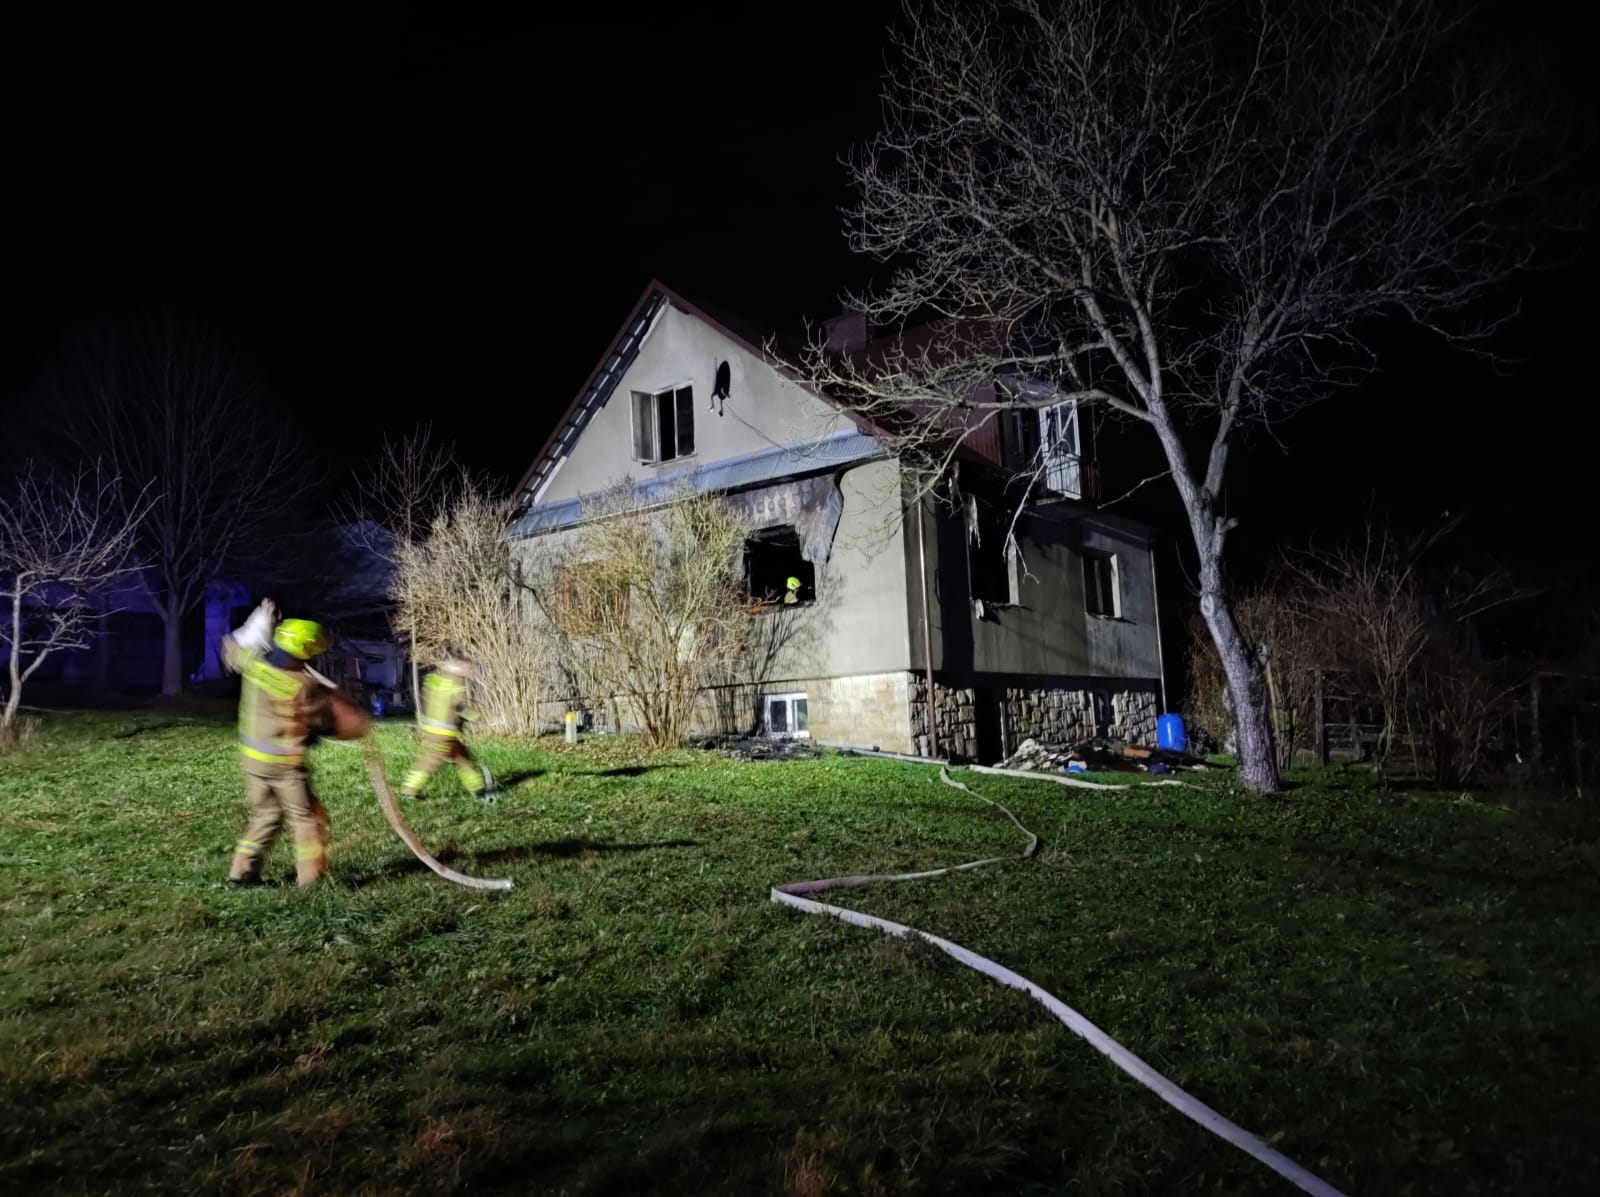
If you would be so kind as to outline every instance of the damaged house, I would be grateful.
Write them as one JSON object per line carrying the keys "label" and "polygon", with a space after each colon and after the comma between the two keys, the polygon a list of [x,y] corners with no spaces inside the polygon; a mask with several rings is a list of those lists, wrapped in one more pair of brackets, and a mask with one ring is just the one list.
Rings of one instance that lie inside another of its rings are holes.
{"label": "damaged house", "polygon": [[[1060,742],[1104,735],[1153,744],[1162,678],[1150,527],[1096,509],[1094,464],[1072,403],[1043,398],[1031,410],[1008,413],[963,448],[956,502],[916,501],[890,434],[806,385],[766,354],[768,334],[651,283],[522,479],[513,537],[524,546],[576,527],[586,501],[626,477],[647,500],[685,482],[728,498],[749,520],[743,571],[758,618],[795,618],[793,633],[726,694],[706,703],[702,730],[792,736],[899,752],[995,761],[1028,737]],[[1011,536],[1014,505],[991,480],[1041,459],[1044,467]],[[828,324],[829,346],[843,354],[872,352],[864,318],[847,314]],[[799,581],[794,603],[778,603],[791,579]]]}

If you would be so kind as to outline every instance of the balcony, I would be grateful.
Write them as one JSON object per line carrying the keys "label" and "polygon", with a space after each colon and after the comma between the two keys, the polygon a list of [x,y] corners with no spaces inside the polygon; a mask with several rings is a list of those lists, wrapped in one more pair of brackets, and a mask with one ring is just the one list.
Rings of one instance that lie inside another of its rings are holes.
{"label": "balcony", "polygon": [[1054,498],[1093,501],[1100,497],[1100,476],[1097,464],[1083,459],[1080,454],[1057,451],[1040,453],[1042,468],[1038,485],[1042,492],[1041,499],[1048,501]]}

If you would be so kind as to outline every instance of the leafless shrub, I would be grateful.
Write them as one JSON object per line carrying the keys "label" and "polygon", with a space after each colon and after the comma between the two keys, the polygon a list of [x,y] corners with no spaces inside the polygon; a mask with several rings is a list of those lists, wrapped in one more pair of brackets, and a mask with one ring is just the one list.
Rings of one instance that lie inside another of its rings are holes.
{"label": "leafless shrub", "polygon": [[748,663],[754,636],[742,577],[741,556],[748,530],[744,522],[721,498],[682,488],[657,505],[641,501],[626,478],[587,506],[582,523],[553,560],[540,602],[583,689],[592,698],[624,700],[651,747],[677,746],[686,738],[702,691],[741,673]]}
{"label": "leafless shrub", "polygon": [[508,532],[509,506],[468,484],[449,509],[437,515],[424,535],[399,543],[392,593],[400,625],[415,631],[417,653],[431,660],[456,652],[477,661],[482,674],[476,701],[487,729],[521,735],[537,735],[539,702],[556,689],[556,644],[549,635],[540,635],[529,619],[529,583],[526,564],[514,557]]}
{"label": "leafless shrub", "polygon": [[[1296,752],[1311,746],[1317,668],[1324,666],[1327,651],[1325,629],[1308,614],[1294,577],[1281,573],[1236,597],[1234,608],[1242,634],[1263,665],[1280,767],[1287,767]],[[1231,741],[1236,726],[1226,677],[1216,647],[1198,613],[1191,618],[1191,640],[1187,664],[1189,716],[1199,729],[1222,744]]]}

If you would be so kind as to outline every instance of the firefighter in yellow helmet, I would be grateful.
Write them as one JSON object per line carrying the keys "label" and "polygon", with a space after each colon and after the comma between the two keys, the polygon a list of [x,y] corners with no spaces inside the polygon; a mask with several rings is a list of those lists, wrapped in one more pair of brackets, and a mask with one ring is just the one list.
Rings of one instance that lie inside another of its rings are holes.
{"label": "firefighter in yellow helmet", "polygon": [[312,621],[288,618],[275,626],[276,608],[264,599],[242,627],[221,641],[223,663],[242,676],[239,743],[250,811],[249,823],[235,847],[228,884],[238,887],[261,884],[261,871],[286,817],[294,836],[297,884],[310,887],[327,871],[328,811],[309,788],[304,758],[309,741],[325,733],[353,740],[366,732],[370,720],[363,711],[310,673],[306,663],[328,647],[324,630]]}
{"label": "firefighter in yellow helmet", "polygon": [[474,721],[478,713],[469,706],[468,682],[476,677],[476,669],[468,662],[453,655],[441,661],[424,681],[419,716],[421,750],[402,787],[402,798],[414,798],[425,786],[430,776],[448,760],[453,761],[460,781],[468,791],[486,803],[495,803],[498,792],[489,771],[476,763],[460,737],[464,723]]}
{"label": "firefighter in yellow helmet", "polygon": [[794,605],[798,603],[801,580],[797,577],[791,576],[786,579],[786,588],[782,603],[788,605]]}

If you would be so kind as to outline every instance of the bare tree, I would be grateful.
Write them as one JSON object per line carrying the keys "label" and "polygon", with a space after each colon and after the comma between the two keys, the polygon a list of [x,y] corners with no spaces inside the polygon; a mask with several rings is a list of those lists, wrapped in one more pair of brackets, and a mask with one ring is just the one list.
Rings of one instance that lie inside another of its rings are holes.
{"label": "bare tree", "polygon": [[48,383],[57,435],[82,456],[103,458],[122,487],[125,512],[136,509],[136,496],[153,496],[138,523],[139,552],[148,567],[139,575],[164,626],[162,695],[177,695],[183,685],[182,632],[185,618],[203,601],[208,586],[265,554],[275,534],[292,519],[311,472],[292,423],[270,405],[261,386],[216,339],[196,325],[167,315],[88,335],[70,347],[64,365]]}
{"label": "bare tree", "polygon": [[437,442],[430,424],[422,424],[400,439],[386,436],[366,470],[355,477],[352,495],[342,504],[342,515],[351,523],[371,522],[386,531],[389,537],[370,546],[376,553],[395,559],[395,545],[412,545],[431,531],[437,518],[451,510],[475,481],[456,457],[453,445]]}
{"label": "bare tree", "polygon": [[554,558],[553,583],[540,593],[543,613],[560,635],[566,653],[588,694],[602,700],[625,699],[652,747],[675,746],[683,742],[705,690],[741,673],[752,662],[752,616],[742,577],[742,554],[749,527],[722,498],[681,488],[656,505],[640,499],[626,478],[590,504],[575,535]]}
{"label": "bare tree", "polygon": [[0,708],[0,736],[11,732],[26,683],[53,653],[88,647],[99,616],[109,609],[102,597],[111,585],[140,567],[135,552],[137,523],[148,501],[140,494],[128,509],[117,479],[94,469],[67,478],[53,475],[27,461],[6,492],[0,492],[0,597],[5,602],[0,627],[0,646],[6,650],[8,682],[4,703]]}
{"label": "bare tree", "polygon": [[[465,467],[457,460],[452,446],[436,442],[431,426],[424,423],[402,438],[386,437],[368,468],[356,476],[352,495],[343,503],[341,513],[355,531],[365,549],[394,571],[417,566],[417,545],[431,534],[439,518],[448,516],[470,495],[469,508],[488,502]],[[408,621],[420,610],[414,603],[404,609],[397,629],[409,639],[413,706],[418,703],[419,626]]]}
{"label": "bare tree", "polygon": [[555,641],[548,635],[539,635],[531,623],[532,591],[523,576],[523,566],[514,560],[509,534],[510,505],[469,484],[461,490],[450,508],[436,515],[426,531],[400,543],[393,592],[400,624],[415,631],[417,651],[435,658],[461,653],[477,662],[481,675],[475,698],[487,729],[522,735],[537,734],[539,702],[556,688]]}
{"label": "bare tree", "polygon": [[1506,68],[1459,60],[1466,19],[1443,3],[1355,0],[1341,5],[1074,0],[937,0],[907,5],[884,95],[884,128],[850,166],[859,197],[848,216],[852,248],[894,266],[888,284],[845,301],[884,327],[933,318],[924,335],[883,353],[842,357],[815,343],[803,362],[811,381],[880,419],[936,486],[955,447],[1002,412],[1072,399],[1147,429],[1160,447],[1196,549],[1201,610],[1222,662],[1237,718],[1241,780],[1258,792],[1279,786],[1261,663],[1241,633],[1230,604],[1223,560],[1234,521],[1223,504],[1228,465],[1243,429],[1266,425],[1361,378],[1372,362],[1366,348],[1376,318],[1398,316],[1457,339],[1486,334],[1478,298],[1532,259],[1544,191],[1559,161],[1534,140],[1553,123],[1525,116],[1523,78]]}

